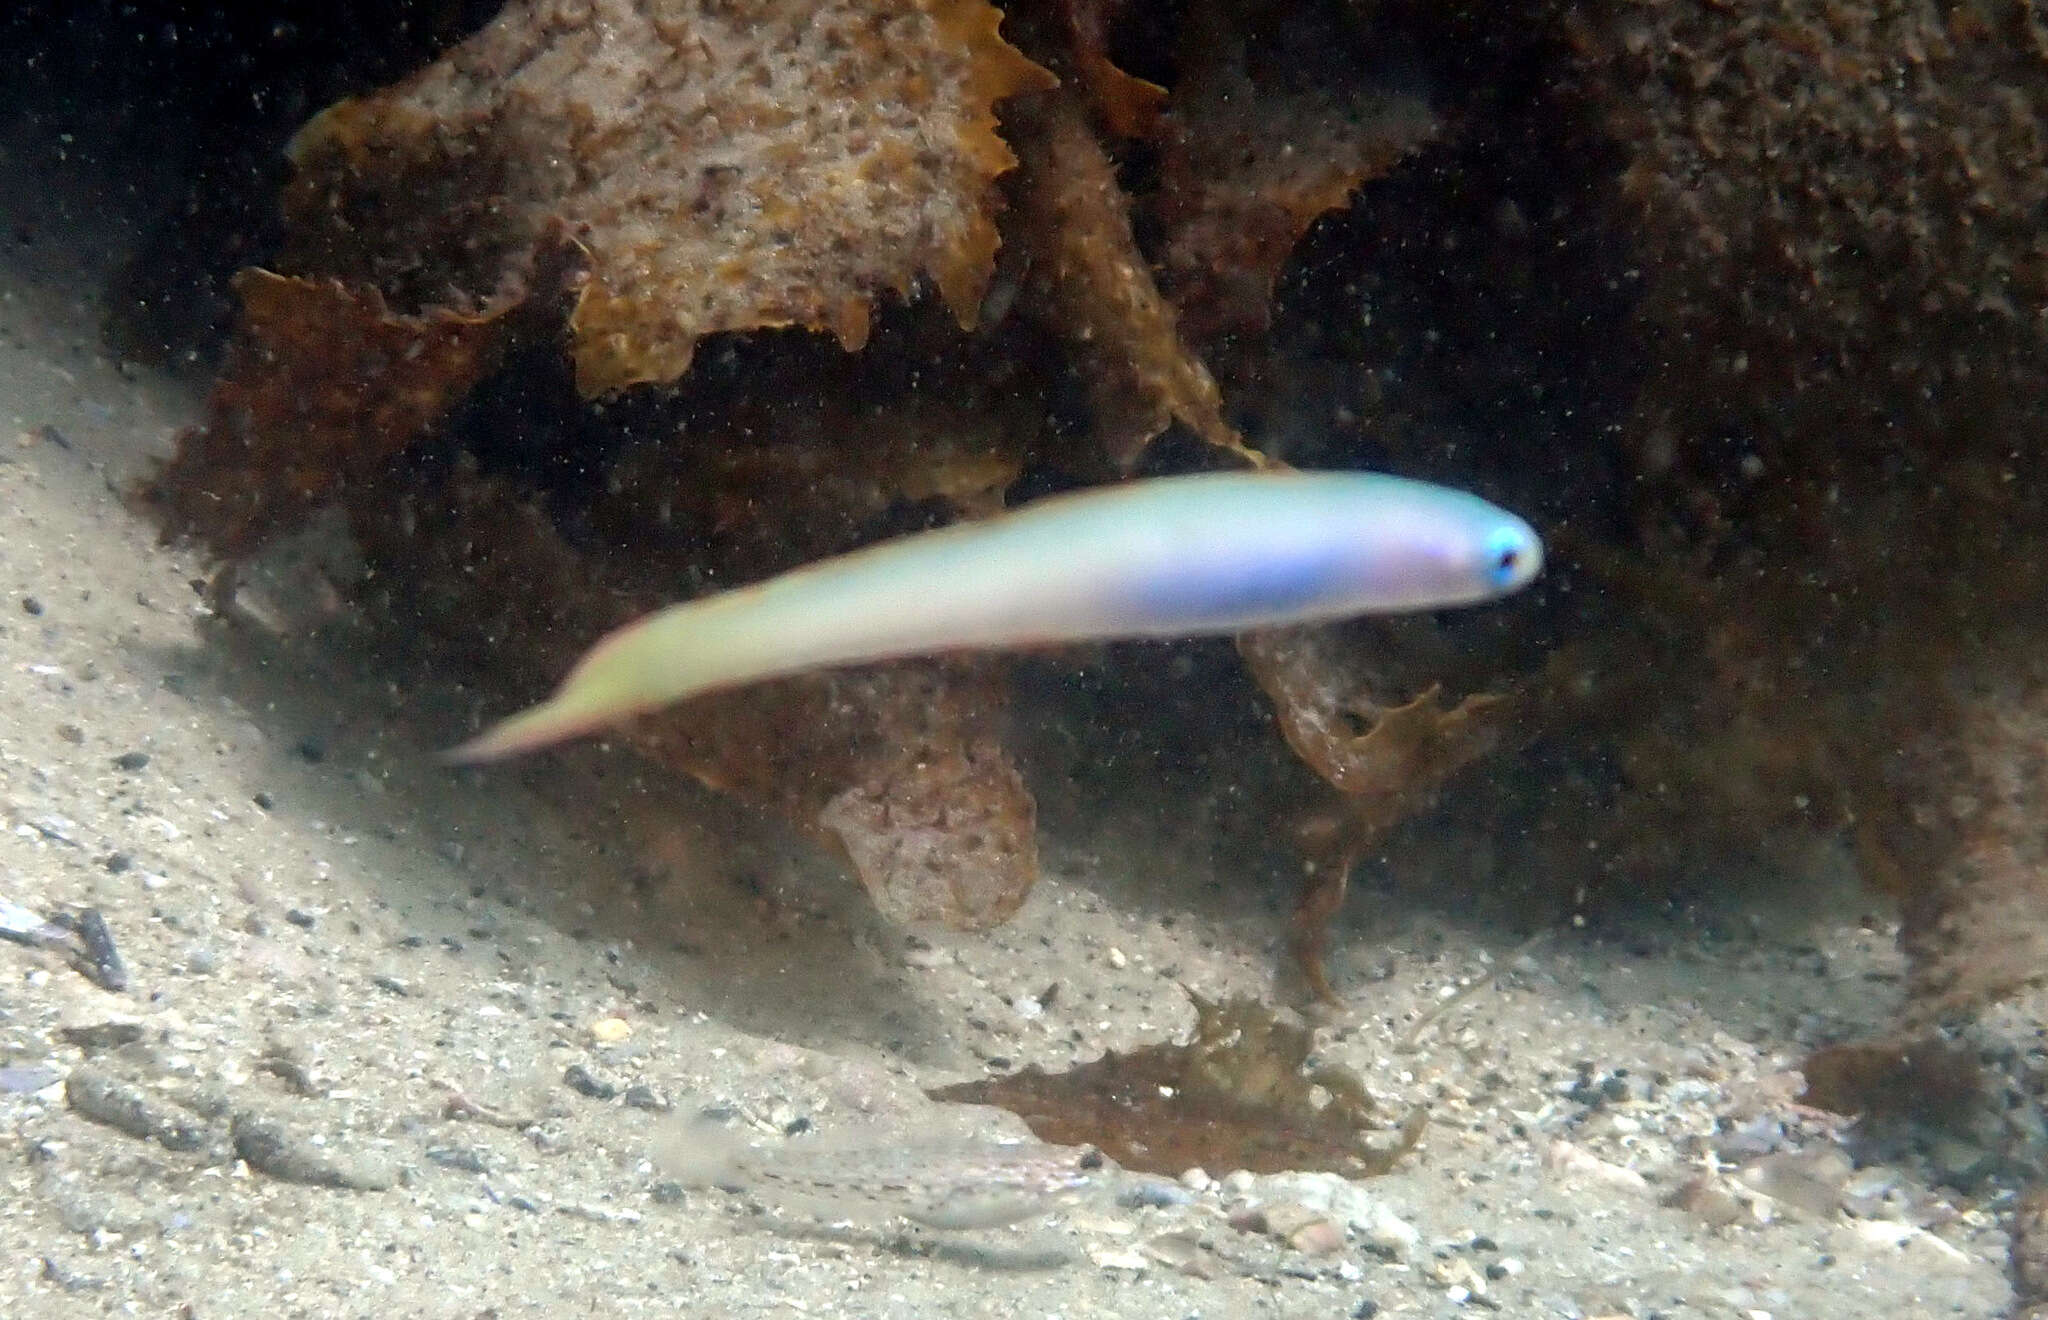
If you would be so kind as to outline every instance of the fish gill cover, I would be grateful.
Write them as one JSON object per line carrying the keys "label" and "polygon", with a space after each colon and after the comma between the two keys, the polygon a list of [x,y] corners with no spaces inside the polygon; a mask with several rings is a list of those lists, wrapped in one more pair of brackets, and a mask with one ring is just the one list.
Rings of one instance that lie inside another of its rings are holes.
{"label": "fish gill cover", "polygon": [[[1869,882],[1898,899],[1911,974],[1902,1043],[2048,973],[2048,833],[2040,812],[2048,584],[2040,436],[2048,431],[2048,23],[2031,3],[1423,3],[859,0],[824,3],[518,2],[413,75],[318,114],[296,136],[276,259],[237,278],[243,311],[209,413],[148,492],[166,527],[239,562],[323,503],[342,508],[375,569],[363,599],[485,681],[495,710],[539,696],[596,635],[653,606],[919,527],[994,511],[1011,495],[1148,470],[1261,462],[1382,467],[1472,487],[1533,515],[1556,551],[1536,593],[1480,615],[1250,638],[1243,649],[1290,745],[1332,789],[1160,776],[1107,791],[1229,795],[1248,833],[1306,807],[1322,877],[1305,898],[1300,946],[1314,953],[1348,867],[1425,810],[1480,812],[1534,880],[1540,921],[1689,882],[1730,855],[1781,866],[1817,837],[1850,840]],[[815,676],[694,702],[626,734],[637,750],[836,839],[887,911],[980,927],[1013,912],[1035,879],[1034,804],[1001,717],[1008,667],[996,660]],[[1151,726],[1194,739],[1232,726],[1210,693],[1164,680],[1145,688]],[[1516,756],[1540,773],[1472,774]]]}

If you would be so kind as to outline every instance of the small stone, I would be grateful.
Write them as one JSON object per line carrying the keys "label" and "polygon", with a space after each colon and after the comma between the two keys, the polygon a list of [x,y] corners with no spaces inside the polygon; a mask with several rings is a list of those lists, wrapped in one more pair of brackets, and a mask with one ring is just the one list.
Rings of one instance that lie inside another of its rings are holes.
{"label": "small stone", "polygon": [[1189,1190],[1179,1185],[1154,1179],[1144,1179],[1119,1192],[1116,1202],[1120,1207],[1130,1209],[1163,1208],[1189,1204],[1193,1199]]}
{"label": "small stone", "polygon": [[1214,1277],[1215,1271],[1202,1247],[1199,1237],[1189,1233],[1171,1233],[1156,1237],[1142,1244],[1140,1249],[1147,1258],[1190,1277],[1207,1279]]}
{"label": "small stone", "polygon": [[235,1153],[255,1169],[282,1180],[310,1185],[361,1190],[387,1190],[397,1183],[397,1169],[386,1159],[366,1153],[345,1153],[319,1142],[267,1115],[243,1112],[235,1114],[231,1129]]}
{"label": "small stone", "polygon": [[131,750],[114,757],[112,763],[116,769],[129,773],[137,772],[147,767],[151,761],[150,753],[138,750]]}
{"label": "small stone", "polygon": [[1240,1169],[1227,1174],[1222,1181],[1222,1186],[1226,1191],[1235,1195],[1245,1195],[1250,1193],[1256,1185],[1256,1177],[1247,1170]]}
{"label": "small stone", "polygon": [[286,911],[285,917],[288,922],[307,930],[311,930],[316,926],[318,918],[316,913],[306,909],[294,907]]}
{"label": "small stone", "polygon": [[1688,1180],[1666,1198],[1665,1204],[1684,1210],[1711,1227],[1723,1227],[1738,1222],[1744,1214],[1740,1201],[1719,1179],[1702,1175]]}
{"label": "small stone", "polygon": [[84,730],[78,725],[73,723],[62,723],[57,726],[56,731],[59,737],[64,741],[73,745],[82,745],[85,740]]}
{"label": "small stone", "polygon": [[620,1090],[617,1084],[593,1074],[581,1064],[572,1064],[565,1071],[563,1081],[572,1089],[593,1099],[608,1101],[616,1097]]}
{"label": "small stone", "polygon": [[1522,1261],[1515,1257],[1504,1257],[1499,1260],[1488,1264],[1484,1272],[1489,1280],[1497,1281],[1514,1277],[1522,1273],[1525,1267]]}
{"label": "small stone", "polygon": [[1939,1134],[1929,1145],[1928,1154],[1945,1181],[1966,1190],[1987,1173],[1996,1161],[1991,1152],[1969,1141],[1947,1134]]}
{"label": "small stone", "polygon": [[1214,1181],[1201,1167],[1194,1167],[1184,1171],[1180,1176],[1179,1181],[1185,1187],[1197,1192],[1207,1191],[1216,1185]]}
{"label": "small stone", "polygon": [[630,1107],[658,1113],[668,1112],[671,1107],[670,1102],[652,1087],[644,1083],[637,1083],[628,1087],[623,1094],[623,1103]]}
{"label": "small stone", "polygon": [[62,1074],[51,1068],[39,1066],[0,1066],[0,1094],[28,1094],[43,1090],[62,1080]]}
{"label": "small stone", "polygon": [[44,604],[35,596],[23,596],[20,601],[20,606],[24,613],[32,617],[41,616],[44,612]]}
{"label": "small stone", "polygon": [[622,1018],[614,1016],[599,1019],[591,1024],[589,1032],[595,1042],[602,1045],[616,1044],[625,1040],[632,1034],[631,1024]]}
{"label": "small stone", "polygon": [[1340,1227],[1326,1218],[1319,1217],[1289,1232],[1286,1240],[1294,1249],[1308,1255],[1317,1256],[1334,1254],[1342,1250],[1345,1244],[1345,1235]]}
{"label": "small stone", "polygon": [[1397,1260],[1407,1257],[1420,1242],[1420,1231],[1382,1204],[1374,1203],[1364,1223],[1354,1221],[1353,1226],[1367,1248],[1384,1257]]}
{"label": "small stone", "polygon": [[1148,1268],[1149,1262],[1145,1256],[1137,1251],[1128,1249],[1107,1250],[1091,1248],[1088,1253],[1092,1261],[1098,1268],[1108,1271],[1142,1272]]}
{"label": "small stone", "polygon": [[1262,1206],[1260,1210],[1264,1224],[1262,1231],[1276,1237],[1288,1238],[1300,1229],[1322,1217],[1318,1212],[1311,1208],[1292,1202],[1278,1202]]}
{"label": "small stone", "polygon": [[102,860],[101,864],[104,869],[111,874],[122,874],[131,869],[134,863],[132,855],[124,851],[117,851],[110,854]]}
{"label": "small stone", "polygon": [[1107,959],[1112,968],[1119,970],[1126,968],[1128,964],[1128,958],[1119,947],[1111,946],[1107,952]]}
{"label": "small stone", "polygon": [[428,1149],[424,1152],[427,1159],[438,1165],[459,1171],[480,1174],[488,1171],[488,1166],[482,1152],[472,1147],[437,1147]]}

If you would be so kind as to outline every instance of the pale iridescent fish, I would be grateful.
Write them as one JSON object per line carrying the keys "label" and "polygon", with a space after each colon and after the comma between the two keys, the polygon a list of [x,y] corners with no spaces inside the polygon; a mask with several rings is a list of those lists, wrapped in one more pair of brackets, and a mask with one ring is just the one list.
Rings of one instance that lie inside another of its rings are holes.
{"label": "pale iridescent fish", "polygon": [[671,1133],[656,1152],[657,1163],[673,1176],[692,1186],[716,1186],[743,1191],[784,1211],[830,1222],[876,1222],[900,1217],[933,1229],[962,1231],[1001,1227],[1055,1211],[1103,1180],[1106,1162],[1093,1148],[1063,1148],[1035,1142],[965,1139],[863,1144],[845,1139],[797,1138],[770,1150],[740,1144],[730,1132],[706,1123],[693,1123]]}
{"label": "pale iridescent fish", "polygon": [[954,651],[1121,639],[1191,637],[1373,614],[1428,610],[1491,600],[1523,587],[1542,567],[1542,543],[1527,522],[1475,496],[1427,483],[1369,473],[1260,472],[1145,479],[1040,500],[1011,513],[893,540],[789,572],[761,583],[662,609],[608,635],[583,657],[550,699],[501,722],[449,754],[456,761],[477,761],[533,750],[699,694],[827,667]]}

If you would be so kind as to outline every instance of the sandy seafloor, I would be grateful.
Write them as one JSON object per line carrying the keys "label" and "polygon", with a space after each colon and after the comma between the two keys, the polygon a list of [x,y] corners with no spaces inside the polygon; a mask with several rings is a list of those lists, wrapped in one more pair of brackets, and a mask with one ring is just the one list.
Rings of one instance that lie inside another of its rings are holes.
{"label": "sandy seafloor", "polygon": [[[1392,1106],[1427,1103],[1434,1120],[1416,1156],[1338,1199],[1339,1249],[1312,1255],[1227,1222],[1247,1199],[1322,1204],[1332,1188],[1267,1180],[1210,1189],[1177,1206],[1129,1208],[1112,1185],[1054,1219],[968,1234],[812,1226],[719,1190],[677,1190],[650,1158],[669,1105],[723,1105],[773,1128],[858,1133],[915,1178],[926,1133],[1020,1131],[1006,1115],[933,1106],[921,1088],[1030,1062],[1055,1066],[1173,1035],[1192,1020],[1179,982],[1213,996],[1271,993],[1287,894],[1278,878],[1226,874],[1170,822],[1047,810],[1046,876],[1017,921],[991,936],[910,938],[879,923],[849,879],[700,793],[636,787],[636,773],[589,752],[486,773],[449,773],[430,756],[470,706],[371,657],[343,616],[295,639],[221,625],[194,589],[209,567],[127,512],[117,492],[196,410],[193,384],[114,365],[98,345],[96,290],[125,241],[118,188],[13,139],[0,198],[0,898],[43,913],[86,905],[102,912],[128,965],[126,993],[100,990],[52,953],[0,942],[0,1296],[0,1315],[565,1317],[571,1315],[1152,1317],[1299,1316],[1757,1317],[1992,1316],[2008,1303],[2005,1239],[1987,1200],[1930,1187],[1924,1160],[1861,1172],[1854,1218],[1800,1174],[1828,1159],[1827,1123],[1792,1106],[1803,1048],[1879,1028],[1900,990],[1891,933],[1847,883],[1800,885],[1798,903],[1729,913],[1711,932],[1640,917],[1641,938],[1596,940],[1567,930],[1523,953],[1513,932],[1417,899],[1351,905],[1332,966],[1347,1006],[1320,1035],[1321,1058],[1357,1069]],[[89,1065],[192,1124],[192,1152],[90,1120],[68,1103],[65,1081]],[[383,1190],[304,1186],[218,1154],[229,1115]],[[1778,1157],[1777,1199],[1708,1196],[1697,1211],[1663,1203],[1715,1155]],[[1398,1048],[1417,1015],[1473,975],[1489,981],[1407,1051]],[[450,1087],[520,1125],[448,1117]],[[1485,841],[1445,840],[1443,866],[1482,854]],[[108,1046],[104,1024],[134,1024],[131,1044]]]}

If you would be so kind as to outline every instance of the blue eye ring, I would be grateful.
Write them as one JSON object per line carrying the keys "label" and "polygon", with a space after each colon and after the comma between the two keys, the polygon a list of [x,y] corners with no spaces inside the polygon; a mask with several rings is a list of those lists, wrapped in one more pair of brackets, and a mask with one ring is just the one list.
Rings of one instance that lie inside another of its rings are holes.
{"label": "blue eye ring", "polygon": [[1501,588],[1512,586],[1525,579],[1531,568],[1530,561],[1536,551],[1531,537],[1521,529],[1502,525],[1488,535],[1482,548],[1481,570],[1489,584]]}

